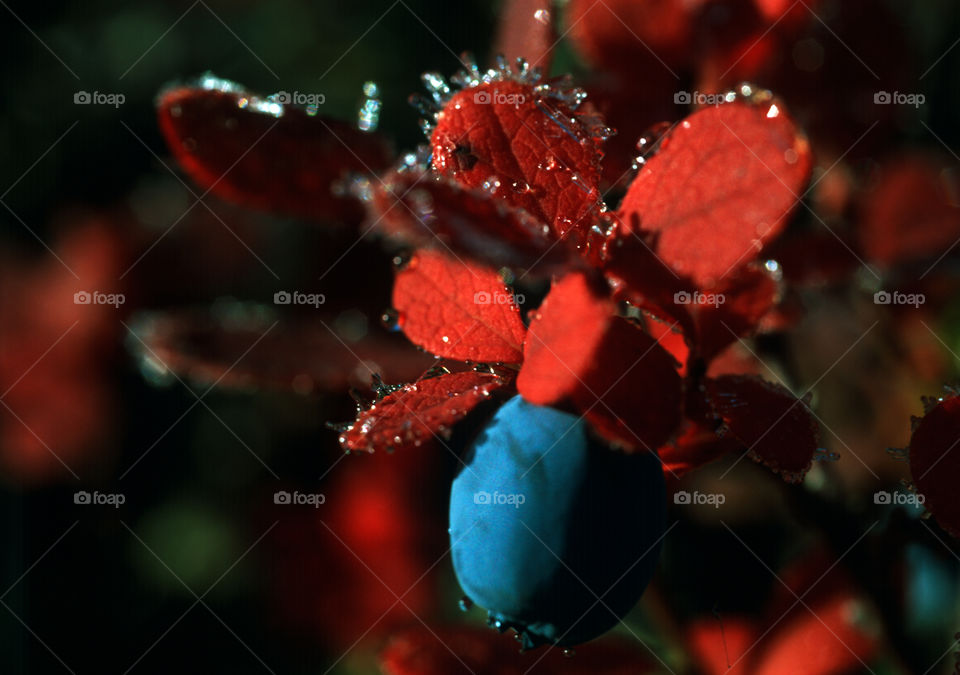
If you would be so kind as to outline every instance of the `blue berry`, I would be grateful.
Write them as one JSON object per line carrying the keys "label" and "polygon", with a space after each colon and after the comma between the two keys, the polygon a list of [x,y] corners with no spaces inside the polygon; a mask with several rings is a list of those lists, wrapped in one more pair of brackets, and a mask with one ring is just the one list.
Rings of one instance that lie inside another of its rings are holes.
{"label": "blue berry", "polygon": [[654,572],[665,527],[666,496],[661,463],[652,453],[618,454],[590,437],[584,420],[555,409],[533,405],[515,395],[496,414],[465,455],[465,464],[452,484],[450,509],[450,534],[454,567],[458,580],[470,599],[488,610],[489,624],[501,630],[514,627],[527,647],[545,643],[568,646],[591,640],[615,626],[640,598]]}

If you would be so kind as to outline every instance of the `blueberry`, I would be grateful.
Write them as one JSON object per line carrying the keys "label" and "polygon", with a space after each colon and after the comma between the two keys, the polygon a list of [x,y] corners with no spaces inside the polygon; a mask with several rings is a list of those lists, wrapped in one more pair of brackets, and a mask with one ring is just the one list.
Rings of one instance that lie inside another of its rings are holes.
{"label": "blueberry", "polygon": [[651,452],[626,455],[615,452],[590,437],[582,419],[555,409],[533,405],[515,395],[496,414],[466,453],[464,465],[453,482],[450,507],[450,535],[454,567],[458,580],[469,598],[488,611],[490,624],[500,629],[515,628],[527,647],[546,643],[570,647],[597,637],[613,627],[636,604],[653,575],[665,527],[666,495],[661,463]]}

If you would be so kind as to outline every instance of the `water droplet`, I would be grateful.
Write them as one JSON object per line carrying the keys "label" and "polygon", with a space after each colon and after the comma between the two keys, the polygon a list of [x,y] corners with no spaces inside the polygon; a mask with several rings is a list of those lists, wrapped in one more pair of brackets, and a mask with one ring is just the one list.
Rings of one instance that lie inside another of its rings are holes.
{"label": "water droplet", "polygon": [[551,18],[549,10],[543,9],[537,9],[534,14],[534,18],[536,21],[545,25],[549,25]]}
{"label": "water droplet", "polygon": [[380,113],[382,108],[382,103],[379,97],[379,87],[375,82],[369,81],[363,84],[364,99],[358,112],[358,126],[360,130],[370,132],[375,131],[379,124]]}
{"label": "water droplet", "polygon": [[766,114],[766,118],[772,119],[778,117],[780,113],[778,106],[775,104],[771,104]]}
{"label": "water droplet", "polygon": [[473,606],[473,601],[467,596],[462,596],[458,604],[461,611],[466,612],[470,610]]}
{"label": "water droplet", "polygon": [[392,332],[396,332],[402,330],[403,317],[396,309],[388,309],[381,315],[381,323],[386,329]]}
{"label": "water droplet", "polygon": [[562,653],[564,657],[569,658],[570,658],[576,655],[576,653],[574,649],[570,648],[565,648]]}
{"label": "water droplet", "polygon": [[497,190],[499,189],[501,184],[499,178],[495,176],[490,176],[482,185],[482,189],[491,194],[496,194]]}

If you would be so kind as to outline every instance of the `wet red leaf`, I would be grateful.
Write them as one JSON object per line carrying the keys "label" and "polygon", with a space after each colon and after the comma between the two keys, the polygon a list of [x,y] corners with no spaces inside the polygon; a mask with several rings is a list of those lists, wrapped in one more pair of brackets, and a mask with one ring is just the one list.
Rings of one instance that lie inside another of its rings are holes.
{"label": "wet red leaf", "polygon": [[489,399],[492,393],[509,383],[509,379],[493,374],[468,371],[440,375],[405,385],[388,394],[360,413],[350,429],[344,431],[340,437],[341,446],[348,451],[400,450],[425,443],[436,435],[447,435],[452,426],[467,415],[479,404]]}
{"label": "wet red leaf", "polygon": [[613,303],[592,287],[585,275],[575,272],[556,283],[531,322],[524,353],[524,363],[517,380],[519,392],[533,404],[570,407],[585,416],[600,434],[628,448],[655,449],[666,441],[680,423],[681,383],[674,358],[639,327],[616,315]]}
{"label": "wet red leaf", "polygon": [[514,208],[483,191],[466,189],[454,181],[427,172],[404,171],[391,173],[375,190],[372,205],[378,228],[420,246],[441,245],[459,254],[496,267],[508,266],[524,272],[534,270],[539,273],[548,272],[566,262],[569,250],[566,245],[558,243],[547,226],[524,211]]}
{"label": "wet red leaf", "polygon": [[172,87],[161,94],[158,103],[159,124],[169,147],[182,167],[201,188],[229,201],[253,208],[319,221],[359,222],[364,214],[361,204],[352,197],[336,196],[331,187],[349,173],[369,174],[384,169],[391,160],[390,148],[379,135],[362,132],[344,122],[308,113],[303,107],[272,102],[245,91],[238,85],[206,76],[195,85]]}
{"label": "wet red leaf", "polygon": [[754,376],[724,376],[705,381],[706,393],[711,406],[728,430],[728,434],[740,442],[751,458],[763,464],[790,482],[800,482],[810,468],[816,451],[821,447],[819,429],[806,401],[798,399],[785,388]]}
{"label": "wet red leaf", "polygon": [[326,315],[317,319],[277,319],[260,305],[239,305],[221,310],[184,310],[176,312],[154,312],[141,315],[131,327],[137,337],[128,339],[128,344],[140,357],[143,369],[157,379],[170,378],[170,371],[183,378],[224,388],[248,389],[261,387],[305,393],[369,385],[373,372],[392,380],[413,380],[432,364],[432,358],[412,348],[402,339],[383,333],[371,333],[357,340],[346,339],[335,332],[335,317]]}
{"label": "wet red leaf", "polygon": [[606,638],[577,647],[575,656],[565,656],[562,648],[552,647],[521,654],[515,643],[489,629],[463,626],[449,626],[441,628],[414,628],[395,636],[381,654],[381,666],[385,675],[449,675],[472,673],[476,675],[521,675],[525,673],[539,673],[555,675],[639,675],[660,670],[651,663],[647,652],[626,641],[614,638]]}
{"label": "wet red leaf", "polygon": [[924,505],[936,518],[938,523],[955,537],[960,537],[960,501],[957,497],[956,477],[960,474],[960,451],[957,440],[960,436],[960,397],[953,395],[936,404],[919,422],[912,434],[909,450],[910,471],[918,492],[925,497]]}
{"label": "wet red leaf", "polygon": [[485,188],[514,207],[521,208],[551,227],[559,237],[572,230],[587,232],[601,210],[601,196],[598,188],[600,155],[598,142],[585,122],[568,105],[539,91],[532,85],[509,80],[501,80],[466,89],[455,94],[441,112],[431,138],[433,166],[438,172],[472,188]]}
{"label": "wet red leaf", "polygon": [[556,37],[552,17],[552,2],[548,0],[509,0],[503,4],[499,14],[499,24],[494,49],[494,54],[503,54],[510,62],[523,57],[530,65],[542,68],[545,75],[549,73]]}
{"label": "wet red leaf", "polygon": [[915,154],[893,159],[881,166],[870,185],[862,194],[859,223],[859,237],[863,251],[869,261],[885,266],[925,259],[937,260],[960,240],[960,179],[953,164],[939,157]]}
{"label": "wet red leaf", "polygon": [[635,215],[642,230],[660,233],[656,253],[681,276],[689,276],[701,288],[711,287],[739,267],[754,259],[763,246],[781,232],[808,180],[811,167],[810,148],[779,103],[752,104],[737,102],[702,109],[685,119],[665,139],[658,153],[644,165],[625,197],[619,212],[626,223]]}
{"label": "wet red leaf", "polygon": [[445,358],[484,363],[518,363],[523,359],[522,346],[526,330],[521,320],[514,298],[497,272],[490,268],[462,261],[438,251],[423,249],[417,252],[397,275],[393,291],[393,302],[399,325],[410,340],[427,351]]}

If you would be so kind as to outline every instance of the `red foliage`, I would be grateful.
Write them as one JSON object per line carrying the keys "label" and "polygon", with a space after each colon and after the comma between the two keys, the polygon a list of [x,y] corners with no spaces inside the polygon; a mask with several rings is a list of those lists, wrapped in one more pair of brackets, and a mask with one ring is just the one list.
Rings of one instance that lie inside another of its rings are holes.
{"label": "red foliage", "polygon": [[820,446],[819,429],[806,401],[798,399],[782,386],[768,382],[754,376],[723,376],[706,382],[706,391],[710,404],[722,420],[732,437],[736,439],[754,460],[764,464],[790,482],[800,482],[811,466],[815,452]]}
{"label": "red foliage", "polygon": [[231,83],[207,77],[194,86],[175,86],[162,93],[157,104],[160,127],[179,163],[200,187],[229,201],[254,208],[282,213],[312,220],[360,222],[364,210],[354,197],[334,195],[333,186],[350,173],[367,174],[385,169],[391,159],[389,147],[380,136],[359,131],[350,124],[310,113],[304,108],[263,99]]}
{"label": "red foliage", "polygon": [[487,264],[541,272],[557,268],[569,259],[568,247],[553,239],[550,228],[523,211],[512,207],[484,191],[464,189],[459,183],[425,171],[409,171],[392,172],[375,190],[372,206],[377,225],[382,230],[419,246],[438,245]]}
{"label": "red foliage", "polygon": [[0,263],[0,318],[3,346],[0,350],[0,453],[6,478],[25,483],[67,478],[81,470],[82,464],[95,454],[102,453],[110,435],[109,423],[115,403],[110,380],[103,375],[111,356],[121,341],[123,310],[107,304],[76,304],[74,294],[80,292],[118,293],[117,280],[122,270],[122,247],[116,233],[102,221],[90,219],[77,225],[55,245],[55,256],[34,265],[5,255]]}
{"label": "red foliage", "polygon": [[550,0],[508,0],[501,9],[497,34],[493,53],[502,54],[509,62],[523,57],[531,66],[540,67],[545,73],[549,73],[556,36],[552,19]]}
{"label": "red foliage", "polygon": [[574,229],[585,234],[599,214],[601,205],[598,141],[593,140],[591,131],[566,104],[539,93],[533,85],[504,80],[479,85],[454,94],[441,113],[431,137],[434,170],[471,188],[484,188],[513,206],[527,211],[542,222],[549,224],[559,237]]}
{"label": "red foliage", "polygon": [[861,196],[859,223],[860,244],[868,260],[883,266],[889,266],[931,258],[935,259],[951,250],[960,236],[960,183],[951,163],[939,157],[916,154],[892,159],[880,166],[871,183]]}
{"label": "red foliage", "polygon": [[494,270],[459,260],[438,251],[419,250],[397,275],[393,293],[393,305],[398,314],[398,324],[412,342],[438,356],[465,361],[488,363],[519,363],[522,359],[522,347],[525,331],[512,295]]}
{"label": "red foliage", "polygon": [[779,235],[798,202],[811,171],[810,147],[777,101],[758,104],[738,102],[702,109],[681,122],[664,140],[658,153],[647,162],[630,187],[619,212],[626,223],[635,215],[642,230],[658,233],[656,253],[680,275],[690,277],[701,289],[716,285],[729,274],[752,260],[767,242]]}
{"label": "red foliage", "polygon": [[531,322],[524,353],[524,363],[517,380],[519,392],[534,404],[570,407],[584,415],[603,436],[627,447],[655,449],[667,440],[679,425],[682,389],[676,361],[652,337],[637,326],[616,315],[613,303],[595,290],[584,274],[571,274],[555,284]]}
{"label": "red foliage", "polygon": [[955,537],[960,537],[960,502],[957,498],[956,478],[960,473],[960,450],[956,447],[960,438],[960,397],[952,395],[933,406],[918,423],[911,437],[909,452],[910,469],[918,492],[925,497],[924,505],[936,518],[938,523]]}
{"label": "red foliage", "polygon": [[451,427],[471,412],[476,406],[489,399],[492,393],[509,383],[509,379],[494,374],[477,372],[457,372],[444,374],[405,385],[388,394],[360,413],[354,424],[340,436],[341,446],[347,450],[372,452],[376,449],[399,450],[420,445],[438,434],[447,436]]}

